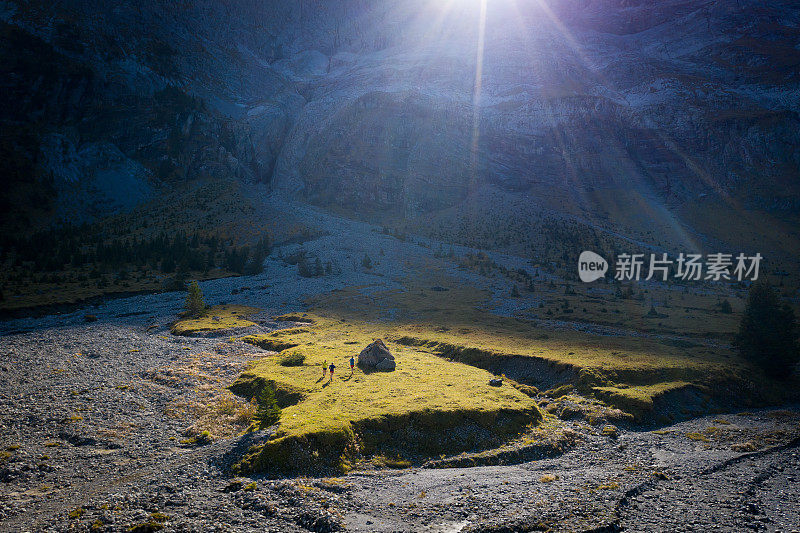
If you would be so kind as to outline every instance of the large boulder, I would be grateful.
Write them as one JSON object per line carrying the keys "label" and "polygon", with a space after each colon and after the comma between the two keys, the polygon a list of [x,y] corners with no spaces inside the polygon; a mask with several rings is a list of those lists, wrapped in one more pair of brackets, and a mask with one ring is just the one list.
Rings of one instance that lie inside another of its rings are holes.
{"label": "large boulder", "polygon": [[391,371],[395,370],[396,366],[394,357],[390,352],[381,339],[377,339],[362,350],[359,355],[358,362],[359,366],[378,370]]}

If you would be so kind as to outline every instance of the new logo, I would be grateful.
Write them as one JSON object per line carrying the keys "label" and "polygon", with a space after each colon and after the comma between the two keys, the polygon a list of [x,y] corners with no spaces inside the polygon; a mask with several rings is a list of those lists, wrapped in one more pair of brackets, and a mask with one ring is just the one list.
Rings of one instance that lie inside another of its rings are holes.
{"label": "new logo", "polygon": [[584,282],[592,282],[603,277],[608,269],[608,263],[603,257],[591,251],[584,251],[579,255],[578,266],[578,271],[580,279]]}

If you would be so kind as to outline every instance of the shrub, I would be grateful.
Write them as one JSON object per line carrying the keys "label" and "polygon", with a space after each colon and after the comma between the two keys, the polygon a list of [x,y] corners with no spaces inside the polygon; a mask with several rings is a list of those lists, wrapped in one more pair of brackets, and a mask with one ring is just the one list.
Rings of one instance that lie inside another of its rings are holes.
{"label": "shrub", "polygon": [[279,361],[279,365],[290,367],[296,366],[300,366],[304,363],[305,359],[305,355],[301,353],[297,352],[293,352],[282,356]]}
{"label": "shrub", "polygon": [[312,262],[310,258],[305,255],[303,255],[299,260],[297,264],[298,268],[298,273],[303,277],[311,278],[312,277],[321,277],[326,273],[322,263],[319,257],[316,257]]}
{"label": "shrub", "polygon": [[202,314],[206,307],[203,294],[197,282],[196,281],[192,281],[188,288],[186,303],[186,310],[188,315],[192,317],[198,317]]}
{"label": "shrub", "polygon": [[793,310],[780,299],[775,289],[763,281],[752,285],[749,293],[746,306],[735,341],[736,346],[743,357],[760,367],[771,377],[787,379],[800,359],[800,347],[798,343],[798,325]]}
{"label": "shrub", "polygon": [[262,273],[264,269],[264,261],[266,257],[265,255],[260,255],[256,254],[245,266],[243,269],[243,274],[248,275],[256,275]]}
{"label": "shrub", "polygon": [[257,405],[257,411],[254,418],[258,425],[261,429],[269,427],[278,422],[280,418],[281,410],[277,403],[274,390],[270,385],[265,385],[256,399]]}
{"label": "shrub", "polygon": [[297,263],[298,270],[298,274],[303,277],[314,277],[313,271],[306,257],[304,255]]}

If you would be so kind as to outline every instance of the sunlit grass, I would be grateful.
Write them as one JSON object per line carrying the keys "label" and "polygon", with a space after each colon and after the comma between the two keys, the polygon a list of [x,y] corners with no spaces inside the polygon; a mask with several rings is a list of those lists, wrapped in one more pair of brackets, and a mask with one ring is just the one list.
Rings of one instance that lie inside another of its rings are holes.
{"label": "sunlit grass", "polygon": [[712,352],[699,346],[685,348],[645,337],[606,337],[568,330],[555,330],[532,326],[531,321],[494,315],[483,307],[489,299],[489,293],[469,287],[452,287],[445,292],[433,291],[418,285],[403,291],[366,292],[355,288],[314,299],[311,303],[319,315],[344,320],[341,326],[345,328],[348,321],[377,320],[385,336],[396,338],[409,337],[413,339],[489,351],[498,354],[512,354],[539,358],[580,368],[601,370],[625,383],[636,375],[643,378],[645,383],[652,380],[645,374],[667,373],[656,377],[671,377],[674,381],[685,370],[693,372],[701,369],[718,371],[740,364],[717,353],[730,354],[722,349]]}
{"label": "sunlit grass", "polygon": [[[348,359],[357,355],[360,349],[385,332],[383,325],[365,322],[353,323],[317,316],[316,323],[307,328],[298,328],[293,335],[278,333],[266,336],[297,344],[283,351],[280,356],[268,356],[256,362],[232,388],[237,391],[251,394],[270,381],[282,396],[293,403],[284,408],[274,438],[257,454],[250,457],[248,468],[263,470],[286,467],[286,460],[306,461],[309,468],[324,462],[319,456],[300,457],[291,454],[303,443],[314,443],[311,447],[325,445],[327,449],[318,451],[323,456],[336,449],[335,457],[326,457],[343,469],[352,455],[346,448],[351,445],[358,446],[363,454],[382,452],[401,463],[407,460],[399,457],[399,451],[419,456],[497,445],[540,418],[534,400],[511,386],[492,387],[487,384],[493,376],[487,371],[465,364],[449,361],[420,349],[387,342],[398,363],[394,372],[366,372],[357,366],[351,374]],[[418,433],[415,440],[404,442],[385,441],[390,435],[412,425]],[[449,438],[447,431],[458,427],[479,427],[490,429],[490,433],[476,431],[461,440]],[[281,356],[303,354],[305,363],[300,366],[284,366],[280,364]],[[333,379],[322,377],[322,366],[332,364],[337,365]],[[259,342],[259,337],[248,337],[249,342]]]}
{"label": "sunlit grass", "polygon": [[241,305],[218,305],[206,309],[201,317],[197,318],[187,318],[179,320],[172,325],[171,330],[174,335],[190,335],[198,332],[250,327],[256,324],[246,318],[256,313],[260,312],[260,309]]}

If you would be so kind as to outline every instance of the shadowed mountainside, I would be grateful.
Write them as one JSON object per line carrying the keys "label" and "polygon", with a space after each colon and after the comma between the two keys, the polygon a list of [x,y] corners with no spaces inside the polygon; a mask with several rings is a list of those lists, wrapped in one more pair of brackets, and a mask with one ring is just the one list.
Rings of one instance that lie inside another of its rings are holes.
{"label": "shadowed mountainside", "polygon": [[[793,2],[624,1],[487,2],[483,37],[480,2],[258,2],[162,1],[106,3],[75,1],[2,3],[4,85],[17,103],[2,110],[2,149],[9,161],[8,222],[87,221],[129,208],[192,180],[221,177],[268,183],[272,188],[327,208],[387,223],[426,215],[437,223],[414,229],[438,235],[472,205],[504,211],[509,194],[525,211],[577,220],[586,231],[598,226],[649,242],[655,232],[666,247],[763,246],[763,241],[722,226],[720,220],[741,218],[742,210],[757,211],[756,236],[783,230],[775,247],[786,251],[796,247],[797,233],[779,226],[796,221],[799,195],[798,41],[800,12]],[[542,228],[533,226],[503,240],[523,243]]]}

